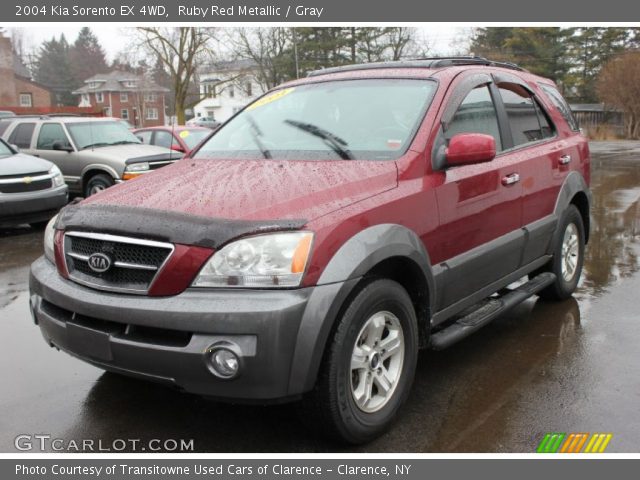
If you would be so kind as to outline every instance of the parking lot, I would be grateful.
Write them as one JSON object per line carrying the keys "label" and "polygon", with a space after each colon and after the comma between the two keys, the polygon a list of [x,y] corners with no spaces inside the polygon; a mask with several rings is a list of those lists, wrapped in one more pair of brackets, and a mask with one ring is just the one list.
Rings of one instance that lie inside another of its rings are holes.
{"label": "parking lot", "polygon": [[[614,435],[607,452],[638,452],[640,433],[637,412],[640,401],[640,323],[638,319],[640,212],[640,142],[604,142],[592,144],[593,226],[580,288],[575,297],[561,303],[548,303],[532,298],[469,338],[445,351],[421,353],[414,387],[404,413],[391,431],[371,444],[352,449],[359,452],[533,452],[546,432],[609,432]],[[345,447],[327,442],[306,431],[290,406],[223,405],[148,383],[104,372],[46,346],[30,317],[28,305],[28,271],[30,263],[42,254],[42,233],[25,226],[0,231],[0,336],[3,340],[0,373],[5,382],[0,393],[0,451],[13,452],[16,435],[45,433],[61,439],[100,439],[108,444],[114,439],[193,439],[196,452],[344,452]]]}

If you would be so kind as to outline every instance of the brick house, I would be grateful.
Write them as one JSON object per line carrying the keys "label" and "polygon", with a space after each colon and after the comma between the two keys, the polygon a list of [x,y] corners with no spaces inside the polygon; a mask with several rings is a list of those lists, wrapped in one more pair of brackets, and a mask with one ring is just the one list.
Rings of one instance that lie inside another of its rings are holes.
{"label": "brick house", "polygon": [[52,99],[51,92],[46,87],[31,80],[28,70],[24,66],[13,54],[11,42],[9,38],[0,37],[0,106],[3,109],[10,109],[13,107],[31,108],[36,107],[50,107]]}
{"label": "brick house", "polygon": [[84,81],[84,86],[71,93],[80,96],[79,107],[101,107],[104,115],[122,118],[137,127],[159,126],[165,124],[165,95],[169,90],[156,84],[145,77],[127,72],[117,70],[104,74],[97,74]]}

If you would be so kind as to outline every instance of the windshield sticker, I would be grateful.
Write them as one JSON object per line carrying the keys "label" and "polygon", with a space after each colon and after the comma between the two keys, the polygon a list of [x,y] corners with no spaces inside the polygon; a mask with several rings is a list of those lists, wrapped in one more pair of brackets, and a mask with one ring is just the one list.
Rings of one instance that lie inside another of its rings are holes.
{"label": "windshield sticker", "polygon": [[179,134],[180,137],[184,139],[190,135],[190,132],[187,130],[182,130]]}
{"label": "windshield sticker", "polygon": [[291,88],[283,89],[275,92],[260,99],[251,104],[246,110],[252,110],[256,108],[260,107],[280,99],[295,90],[295,88]]}

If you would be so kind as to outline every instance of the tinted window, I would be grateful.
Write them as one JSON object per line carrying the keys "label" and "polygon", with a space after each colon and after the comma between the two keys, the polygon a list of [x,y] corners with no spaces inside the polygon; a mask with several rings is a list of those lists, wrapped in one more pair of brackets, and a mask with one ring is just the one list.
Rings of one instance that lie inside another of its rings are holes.
{"label": "tinted window", "polygon": [[542,84],[538,84],[547,95],[551,101],[565,119],[572,130],[577,131],[579,130],[579,126],[577,121],[573,115],[569,106],[558,90],[554,87],[550,85]]}
{"label": "tinted window", "polygon": [[459,107],[449,124],[445,133],[445,139],[450,140],[455,134],[466,133],[478,133],[490,135],[494,137],[497,151],[502,150],[502,143],[499,131],[497,116],[495,107],[492,100],[488,86],[481,86],[472,90],[465,98]]}
{"label": "tinted window", "polygon": [[57,123],[46,123],[41,126],[37,143],[37,149],[53,150],[53,144],[56,142],[60,142],[64,147],[69,147],[70,145],[66,135],[61,125]]}
{"label": "tinted window", "polygon": [[11,134],[9,138],[9,143],[15,145],[19,148],[24,149],[30,148],[31,140],[35,125],[35,123],[23,123],[18,125]]}
{"label": "tinted window", "polygon": [[155,132],[153,144],[161,147],[170,148],[173,142],[173,135],[169,132],[159,130]]}
{"label": "tinted window", "polygon": [[4,133],[12,122],[13,121],[0,121],[0,135],[4,134]]}
{"label": "tinted window", "polygon": [[514,147],[520,145],[541,140],[553,135],[552,134],[549,124],[540,109],[535,100],[526,89],[516,84],[499,84],[499,91],[505,107],[509,122],[512,134]]}

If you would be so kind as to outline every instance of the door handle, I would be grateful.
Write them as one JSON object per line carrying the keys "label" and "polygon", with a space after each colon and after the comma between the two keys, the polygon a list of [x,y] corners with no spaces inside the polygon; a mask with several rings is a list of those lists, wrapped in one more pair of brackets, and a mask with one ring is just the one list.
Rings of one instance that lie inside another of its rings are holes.
{"label": "door handle", "polygon": [[559,165],[566,165],[570,163],[571,161],[571,156],[569,155],[563,155],[559,157]]}
{"label": "door handle", "polygon": [[505,187],[506,186],[512,185],[520,181],[520,177],[518,173],[513,173],[502,178],[502,183]]}

